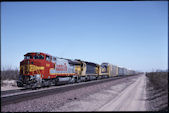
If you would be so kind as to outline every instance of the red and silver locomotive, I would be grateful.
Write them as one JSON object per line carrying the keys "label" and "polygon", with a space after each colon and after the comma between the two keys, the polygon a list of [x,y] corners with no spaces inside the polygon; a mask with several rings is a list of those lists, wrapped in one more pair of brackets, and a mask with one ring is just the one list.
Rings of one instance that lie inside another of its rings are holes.
{"label": "red and silver locomotive", "polygon": [[67,82],[65,81],[74,82],[76,79],[78,74],[78,70],[75,68],[81,65],[82,64],[77,61],[72,61],[72,60],[55,57],[48,54],[35,52],[36,53],[31,52],[33,53],[28,53],[24,55],[24,60],[20,62],[20,76],[18,82],[17,80],[17,85],[20,87],[33,88],[47,86],[51,86],[49,85],[55,84],[55,85],[59,82]]}

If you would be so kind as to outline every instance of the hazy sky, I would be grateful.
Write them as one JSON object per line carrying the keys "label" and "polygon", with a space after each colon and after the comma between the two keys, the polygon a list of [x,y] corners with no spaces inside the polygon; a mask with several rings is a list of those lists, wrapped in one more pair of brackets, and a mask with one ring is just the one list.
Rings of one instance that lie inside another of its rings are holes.
{"label": "hazy sky", "polygon": [[42,52],[50,54],[54,56],[72,59],[79,59],[94,62],[100,64],[103,62],[108,62],[118,66],[122,66],[128,68],[140,71],[152,71],[152,69],[167,69],[168,63],[168,1],[125,1],[112,1],[102,2],[96,1],[94,2],[1,2],[1,68],[6,67],[19,68],[19,64],[23,57],[27,52]]}

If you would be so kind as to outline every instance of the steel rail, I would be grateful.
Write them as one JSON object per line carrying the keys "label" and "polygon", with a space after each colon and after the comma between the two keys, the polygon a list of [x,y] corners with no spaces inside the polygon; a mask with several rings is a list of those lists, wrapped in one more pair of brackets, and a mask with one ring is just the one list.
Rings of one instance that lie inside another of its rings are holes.
{"label": "steel rail", "polygon": [[16,93],[12,94],[1,95],[1,106],[3,106],[9,104],[16,103],[18,102],[32,99],[37,98],[48,95],[60,93],[71,90],[78,89],[80,88],[94,85],[106,82],[109,82],[113,80],[126,78],[127,77],[131,77],[136,75],[132,75],[132,76],[115,77],[106,79],[102,79],[85,82],[82,82],[74,84],[70,84],[64,85],[58,87],[54,86],[56,87],[43,88],[38,90],[31,90],[23,92]]}

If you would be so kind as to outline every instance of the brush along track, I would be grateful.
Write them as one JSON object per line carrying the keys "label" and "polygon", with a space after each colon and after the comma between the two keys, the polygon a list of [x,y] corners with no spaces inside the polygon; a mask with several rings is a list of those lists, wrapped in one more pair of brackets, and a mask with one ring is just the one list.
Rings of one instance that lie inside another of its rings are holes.
{"label": "brush along track", "polygon": [[89,86],[98,84],[100,83],[109,82],[113,80],[119,79],[123,79],[127,77],[132,77],[130,76],[121,77],[123,76],[119,77],[117,77],[105,79],[95,80],[93,81],[83,82],[75,84],[69,84],[61,86],[54,86],[47,88],[43,88],[36,90],[22,90],[18,91],[17,89],[16,93],[14,90],[13,92],[15,92],[15,93],[9,92],[11,93],[5,93],[2,95],[1,96],[1,106],[9,104],[16,103],[18,102],[27,100],[36,98],[48,95],[60,93],[67,91],[76,89]]}

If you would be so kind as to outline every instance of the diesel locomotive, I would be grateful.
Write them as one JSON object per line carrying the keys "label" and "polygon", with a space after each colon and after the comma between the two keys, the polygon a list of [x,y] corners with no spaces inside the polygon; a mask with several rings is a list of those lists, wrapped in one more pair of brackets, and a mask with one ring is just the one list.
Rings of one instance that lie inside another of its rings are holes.
{"label": "diesel locomotive", "polygon": [[127,75],[131,75],[136,74],[136,71],[131,70],[113,65],[109,63],[102,63],[101,65],[91,62],[83,61],[79,59],[72,60],[70,59],[61,58],[53,56],[50,55],[45,53],[39,52],[31,52],[24,55],[24,59],[20,62],[20,70],[19,79],[17,82],[17,86],[20,87],[30,88],[35,89],[39,87],[44,87],[53,85],[57,85],[61,83],[65,84],[68,83],[74,83],[99,79],[112,77],[114,76]]}

